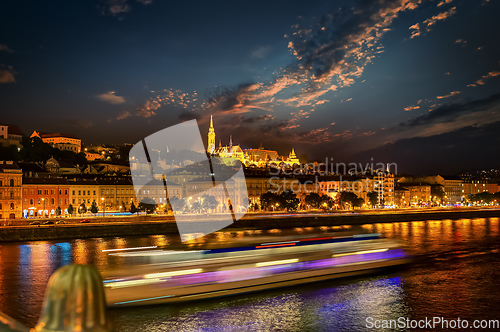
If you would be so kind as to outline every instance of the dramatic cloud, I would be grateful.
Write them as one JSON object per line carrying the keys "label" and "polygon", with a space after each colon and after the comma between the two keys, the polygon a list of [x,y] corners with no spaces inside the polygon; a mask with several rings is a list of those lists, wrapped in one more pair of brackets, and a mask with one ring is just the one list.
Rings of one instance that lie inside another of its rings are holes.
{"label": "dramatic cloud", "polygon": [[9,53],[13,53],[14,51],[7,46],[3,44],[0,44],[0,51],[6,52]]}
{"label": "dramatic cloud", "polygon": [[132,115],[131,114],[129,111],[124,111],[115,119],[120,120],[124,119],[126,118]]}
{"label": "dramatic cloud", "polygon": [[242,123],[254,123],[271,120],[275,118],[271,115],[267,115],[269,114],[265,115],[258,116],[246,118],[245,117],[242,121]]}
{"label": "dramatic cloud", "polygon": [[492,71],[485,75],[484,75],[478,80],[474,83],[467,85],[467,87],[475,87],[480,85],[484,85],[486,80],[492,77],[495,77],[500,75],[500,71]]}
{"label": "dramatic cloud", "polygon": [[170,90],[165,89],[161,91],[151,91],[151,93],[155,93],[156,95],[148,100],[141,106],[136,109],[135,112],[127,111],[121,112],[116,118],[116,120],[121,120],[129,117],[133,115],[146,118],[156,115],[156,110],[165,105],[169,105],[183,110],[183,114],[188,114],[188,116],[182,115],[178,117],[181,119],[187,119],[200,118],[200,116],[191,114],[197,109],[202,109],[207,102],[201,104],[198,102],[198,97],[197,92],[189,93],[178,90],[168,89]]}
{"label": "dramatic cloud", "polygon": [[298,100],[298,105],[306,105],[308,101],[300,102],[301,97],[307,98],[311,93],[332,90],[332,86],[339,87],[349,86],[354,83],[354,78],[360,77],[366,65],[372,61],[384,49],[378,43],[381,37],[388,31],[392,22],[402,11],[415,9],[422,0],[409,1],[405,0],[382,0],[377,2],[355,1],[349,6],[327,14],[312,23],[302,22],[293,26],[294,31],[290,36],[289,46],[290,52],[297,58],[297,63],[290,65],[284,73],[290,75],[307,84],[300,93],[294,95],[292,100]]}
{"label": "dramatic cloud", "polygon": [[124,97],[115,95],[115,91],[109,91],[109,92],[97,96],[97,98],[101,100],[102,101],[112,104],[120,104],[125,102],[125,101]]}
{"label": "dramatic cloud", "polygon": [[368,162],[375,156],[376,162],[397,163],[399,172],[414,174],[459,174],[466,171],[475,171],[480,164],[484,169],[497,168],[500,163],[500,156],[497,149],[500,144],[500,121],[480,126],[468,126],[450,132],[424,137],[416,137],[397,140],[376,148],[358,154],[351,159],[356,162]]}
{"label": "dramatic cloud", "polygon": [[188,111],[183,111],[178,117],[182,122],[191,120],[195,119],[196,120],[200,120],[200,115],[196,113]]}
{"label": "dramatic cloud", "polygon": [[7,66],[9,67],[4,67],[8,69],[1,69],[3,67],[0,67],[0,79],[0,83],[16,83],[14,75],[17,73],[11,68],[13,67]]}
{"label": "dramatic cloud", "polygon": [[442,99],[451,97],[457,95],[461,93],[460,91],[453,91],[446,95],[439,96],[435,97],[438,99]]}
{"label": "dramatic cloud", "polygon": [[[415,9],[422,0],[382,0],[375,3],[359,0],[353,2],[351,6],[334,11],[316,19],[305,19],[292,27],[292,32],[285,37],[289,39],[289,49],[296,58],[294,62],[277,71],[270,83],[252,83],[242,84],[234,88],[219,89],[196,111],[203,113],[206,120],[208,114],[239,114],[257,110],[271,111],[274,105],[281,104],[291,107],[300,107],[324,103],[329,100],[323,98],[319,103],[318,98],[331,91],[336,91],[338,87],[350,86],[354,83],[354,79],[361,76],[366,65],[382,52],[383,48],[379,43],[380,38],[388,31],[393,20],[403,11]],[[262,47],[253,52],[253,57],[264,57],[268,48]]]}
{"label": "dramatic cloud", "polygon": [[459,118],[470,114],[476,115],[469,120],[483,121],[483,119],[479,119],[478,115],[480,114],[485,116],[484,122],[492,122],[493,119],[500,115],[500,94],[496,94],[486,98],[473,101],[461,104],[450,104],[444,105],[428,113],[400,124],[400,127],[405,129],[419,127],[435,125],[439,125],[443,127],[443,124],[453,122],[464,127],[464,121],[458,121]]}
{"label": "dramatic cloud", "polygon": [[407,111],[411,111],[417,109],[418,109],[421,107],[417,105],[413,105],[411,106],[405,107],[404,110]]}
{"label": "dramatic cloud", "polygon": [[[178,118],[182,120],[196,117],[202,123],[207,121],[211,115],[217,117],[226,116],[240,123],[253,117],[233,117],[242,114],[263,113],[269,117],[274,112],[276,106],[280,106],[280,110],[290,108],[288,119],[280,119],[270,125],[268,120],[260,124],[253,122],[244,123],[258,128],[251,128],[259,133],[275,133],[277,140],[298,139],[313,143],[321,140],[328,142],[349,137],[354,134],[350,132],[333,133],[330,127],[302,130],[302,124],[300,120],[308,117],[312,109],[329,101],[327,94],[352,85],[363,73],[367,65],[383,52],[383,46],[379,43],[385,33],[389,31],[392,23],[402,12],[416,9],[422,0],[382,0],[374,2],[365,0],[352,1],[350,5],[328,13],[318,18],[300,18],[300,22],[292,27],[292,31],[284,36],[289,40],[288,47],[295,59],[286,66],[275,71],[273,78],[264,82],[251,82],[228,88],[219,88],[203,102],[190,103],[172,102],[173,106],[186,109]],[[163,93],[149,100],[134,113],[130,112],[120,114],[118,118],[122,119],[132,115],[147,117],[154,116],[171,98]],[[255,58],[263,58],[269,50],[265,46],[255,50],[251,55]]]}
{"label": "dramatic cloud", "polygon": [[447,11],[445,11],[441,13],[431,17],[432,18],[427,19],[421,23],[417,23],[409,27],[410,30],[413,30],[411,35],[410,38],[411,39],[424,34],[425,33],[431,31],[431,27],[437,23],[439,21],[445,20],[446,19],[450,17],[456,13],[456,7],[453,7]]}
{"label": "dramatic cloud", "polygon": [[453,0],[443,0],[439,2],[437,6],[437,7],[441,7],[443,5],[451,3]]}
{"label": "dramatic cloud", "polygon": [[423,22],[423,23],[427,25],[427,31],[429,31],[429,28],[433,25],[435,25],[437,21],[445,20],[456,13],[456,7],[452,7],[450,10],[443,12],[428,19]]}
{"label": "dramatic cloud", "polygon": [[266,106],[267,102],[258,99],[257,91],[263,86],[259,83],[247,83],[238,85],[237,87],[232,89],[228,88],[221,88],[217,91],[202,104],[203,108],[211,113],[225,114],[225,115],[246,113],[251,111],[253,109],[260,109],[269,110]]}

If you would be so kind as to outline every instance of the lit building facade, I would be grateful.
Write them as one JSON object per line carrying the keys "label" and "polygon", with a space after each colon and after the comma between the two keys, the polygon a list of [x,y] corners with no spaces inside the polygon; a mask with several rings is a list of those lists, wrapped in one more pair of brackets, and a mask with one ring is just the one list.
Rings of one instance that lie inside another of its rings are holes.
{"label": "lit building facade", "polygon": [[60,150],[64,150],[71,151],[77,153],[81,152],[81,139],[69,134],[57,133],[43,133],[38,131],[34,131],[30,137],[31,138],[37,137],[41,139],[45,143],[51,144],[54,147]]}
{"label": "lit building facade", "polygon": [[98,205],[101,213],[105,207],[106,211],[129,211],[132,201],[137,208],[139,202],[136,196],[133,185],[130,179],[116,179],[110,178],[108,179],[97,179],[98,189]]}
{"label": "lit building facade", "polygon": [[462,203],[462,188],[463,190],[462,182],[463,182],[461,178],[457,176],[445,176],[437,175],[435,176],[428,176],[416,178],[407,178],[406,182],[424,182],[428,183],[432,185],[442,185],[444,192],[444,196],[443,200],[444,204],[453,205]]}
{"label": "lit building facade", "polygon": [[0,161],[0,219],[17,219],[22,217],[22,171],[13,161]]}
{"label": "lit building facade", "polygon": [[394,175],[387,172],[380,172],[379,174],[373,175],[368,175],[364,177],[358,176],[327,176],[323,178],[319,177],[318,181],[319,193],[328,195],[335,199],[341,191],[349,191],[354,193],[366,203],[368,202],[368,194],[371,192],[377,192],[380,205],[390,206],[395,204],[394,189]]}
{"label": "lit building facade", "polygon": [[270,166],[272,167],[281,168],[299,166],[300,162],[295,153],[294,149],[292,149],[288,157],[281,156],[280,157],[276,151],[263,149],[261,146],[259,149],[248,149],[244,150],[238,145],[233,145],[232,137],[230,137],[229,145],[223,147],[220,141],[218,147],[215,146],[215,137],[216,137],[212,116],[209,129],[208,136],[207,152],[219,157],[228,165],[234,164],[234,159],[239,160],[244,165],[248,167],[253,166],[262,168]]}
{"label": "lit building facade", "polygon": [[431,202],[432,198],[431,191],[431,185],[428,183],[421,183],[407,182],[401,183],[400,181],[399,185],[404,188],[408,190],[410,196],[409,201],[410,205],[418,205],[425,204]]}
{"label": "lit building facade", "polygon": [[496,181],[485,179],[467,179],[463,181],[462,188],[462,194],[465,198],[469,195],[473,195],[485,192],[492,193],[496,193],[498,190],[498,184]]}
{"label": "lit building facade", "polygon": [[409,189],[399,186],[395,186],[394,193],[394,201],[395,205],[401,208],[409,207],[410,205],[411,197],[411,193]]}
{"label": "lit building facade", "polygon": [[70,191],[70,202],[76,212],[78,207],[84,204],[88,210],[94,200],[99,207],[100,205],[99,185],[96,180],[78,179],[74,179],[69,181]]}
{"label": "lit building facade", "polygon": [[57,215],[56,211],[58,207],[61,209],[61,215],[67,215],[67,209],[70,203],[70,187],[67,179],[61,178],[55,178],[47,177],[43,178],[35,177],[26,177],[23,179],[22,192],[23,192],[22,215],[24,218],[41,216],[49,217],[53,217]]}

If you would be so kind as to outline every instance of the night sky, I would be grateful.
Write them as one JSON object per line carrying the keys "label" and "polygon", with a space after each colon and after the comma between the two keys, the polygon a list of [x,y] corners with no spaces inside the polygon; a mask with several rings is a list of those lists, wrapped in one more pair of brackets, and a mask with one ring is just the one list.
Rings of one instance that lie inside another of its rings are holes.
{"label": "night sky", "polygon": [[228,144],[229,136],[243,148],[258,147],[260,143],[285,155],[294,147],[298,156],[305,154],[311,159],[333,158],[334,162],[367,161],[397,162],[399,172],[454,174],[461,171],[500,168],[500,46],[498,42],[500,29],[500,0],[444,0],[314,1],[190,2],[150,0],[65,1],[3,1],[0,5],[0,121],[18,125],[28,136],[33,130],[74,133],[86,143],[133,143],[161,129],[193,118],[197,119],[205,139],[210,115],[214,116],[217,143]]}

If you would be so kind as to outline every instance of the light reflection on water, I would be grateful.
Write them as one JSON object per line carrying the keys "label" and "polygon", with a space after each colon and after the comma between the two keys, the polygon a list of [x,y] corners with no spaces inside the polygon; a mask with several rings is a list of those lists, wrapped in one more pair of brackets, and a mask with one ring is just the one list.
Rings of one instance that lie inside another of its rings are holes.
{"label": "light reflection on water", "polygon": [[[314,284],[218,299],[180,304],[116,310],[111,311],[116,331],[264,331],[273,330],[294,331],[313,330],[358,331],[363,329],[367,317],[378,319],[396,319],[401,316],[415,318],[442,316],[448,319],[500,319],[494,315],[500,305],[498,286],[500,263],[499,218],[415,222],[363,225],[364,230],[381,233],[385,237],[401,239],[407,246],[410,253],[416,256],[416,261],[406,269],[394,271],[390,274],[329,281]],[[144,238],[104,238],[80,239],[64,242],[51,242],[43,241],[20,244],[0,244],[0,310],[32,327],[36,323],[48,278],[58,267],[71,263],[94,265],[101,271],[124,266],[120,256],[109,256],[102,250],[132,247],[169,245],[173,241],[169,236],[157,235]],[[245,236],[265,235],[267,231],[236,231],[229,233],[217,233],[216,238],[223,240]],[[293,231],[302,234],[339,229],[344,227],[323,227],[316,229],[298,228]],[[281,230],[270,230],[274,234],[281,234]]]}
{"label": "light reflection on water", "polygon": [[402,282],[400,277],[382,277],[347,283],[340,283],[324,282],[314,285],[301,286],[299,291],[291,289],[276,290],[245,297],[238,297],[206,301],[201,304],[185,304],[173,306],[159,306],[139,308],[130,308],[112,312],[115,318],[115,328],[121,331],[227,331],[231,330],[244,331],[271,331],[275,330],[288,331],[322,330],[333,331],[358,331],[365,324],[364,319],[371,316],[377,319],[396,319],[401,316],[406,316],[408,312],[403,300]]}

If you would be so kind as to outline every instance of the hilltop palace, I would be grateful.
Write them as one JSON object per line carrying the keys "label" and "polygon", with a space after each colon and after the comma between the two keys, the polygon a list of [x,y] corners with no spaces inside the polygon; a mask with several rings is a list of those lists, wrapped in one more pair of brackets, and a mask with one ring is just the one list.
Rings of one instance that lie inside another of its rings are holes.
{"label": "hilltop palace", "polygon": [[299,166],[300,162],[292,148],[292,150],[288,157],[283,156],[279,156],[277,151],[264,149],[262,145],[257,149],[252,149],[252,148],[243,150],[239,145],[233,145],[231,135],[228,146],[223,146],[220,140],[217,148],[215,142],[215,130],[213,126],[213,120],[211,115],[210,126],[208,133],[208,137],[207,152],[213,155],[219,156],[227,164],[231,164],[233,158],[241,161],[246,167],[255,167],[264,168],[268,166],[275,167],[288,167]]}

